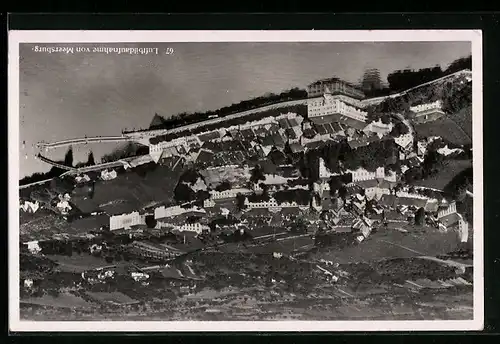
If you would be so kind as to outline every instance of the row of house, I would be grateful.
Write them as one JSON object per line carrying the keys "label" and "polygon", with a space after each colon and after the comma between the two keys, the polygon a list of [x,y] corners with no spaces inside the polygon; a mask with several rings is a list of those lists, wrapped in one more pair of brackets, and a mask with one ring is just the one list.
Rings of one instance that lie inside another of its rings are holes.
{"label": "row of house", "polygon": [[[164,157],[187,154],[190,152],[198,152],[201,147],[207,146],[206,149],[210,151],[207,144],[211,142],[220,142],[226,140],[242,140],[248,142],[258,138],[262,146],[277,146],[284,147],[287,140],[294,142],[298,140],[302,134],[301,127],[302,117],[294,113],[289,113],[274,117],[269,117],[224,129],[216,130],[196,135],[174,138],[169,140],[168,137],[155,137],[151,138],[149,144],[150,154],[154,161],[158,162],[161,157]],[[196,160],[197,156],[192,159]]]}
{"label": "row of house", "polygon": [[410,107],[410,113],[411,111],[410,118],[416,123],[423,123],[435,120],[441,117],[445,114],[442,108],[442,101],[440,100],[434,101],[436,102],[422,104]]}

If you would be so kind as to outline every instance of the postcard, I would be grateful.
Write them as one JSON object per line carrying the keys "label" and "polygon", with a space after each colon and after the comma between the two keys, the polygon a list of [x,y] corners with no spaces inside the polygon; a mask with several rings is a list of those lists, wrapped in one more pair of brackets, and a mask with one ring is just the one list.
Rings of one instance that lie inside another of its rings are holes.
{"label": "postcard", "polygon": [[9,311],[11,331],[202,332],[235,331],[461,331],[482,329],[484,320],[483,271],[482,85],[482,38],[480,30],[435,30],[311,31],[9,31],[9,179]]}

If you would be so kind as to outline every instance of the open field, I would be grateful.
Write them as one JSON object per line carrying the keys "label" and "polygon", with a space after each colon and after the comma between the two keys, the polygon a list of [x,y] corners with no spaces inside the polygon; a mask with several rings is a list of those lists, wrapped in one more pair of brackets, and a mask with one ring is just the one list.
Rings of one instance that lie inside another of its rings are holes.
{"label": "open field", "polygon": [[394,258],[405,258],[428,255],[434,255],[447,253],[453,251],[459,244],[459,237],[457,233],[453,231],[442,233],[433,228],[427,228],[424,233],[419,233],[411,232],[405,233],[395,230],[387,230],[381,229],[376,233],[372,233],[368,238],[358,245],[353,245],[343,249],[333,248],[321,248],[318,252],[310,254],[310,258],[331,260],[342,264],[371,261],[376,260]]}
{"label": "open field", "polygon": [[472,160],[446,160],[444,163],[444,167],[436,174],[424,180],[417,180],[413,182],[414,185],[438,189],[443,190],[446,185],[457,175],[461,172],[470,167],[472,167]]}
{"label": "open field", "polygon": [[27,304],[45,306],[55,307],[70,308],[86,308],[94,306],[87,302],[80,297],[68,293],[64,293],[57,296],[45,295],[41,297],[32,297],[21,299],[21,304]]}
{"label": "open field", "polygon": [[104,259],[96,257],[86,253],[80,254],[75,253],[71,256],[55,255],[45,255],[45,257],[57,263],[58,265],[58,270],[68,272],[72,272],[79,273],[87,270],[100,268],[111,265],[104,260]]}
{"label": "open field", "polygon": [[[106,211],[116,212],[118,208],[139,209],[147,205],[152,202],[169,202],[173,200],[173,191],[180,175],[180,171],[173,171],[166,166],[159,165],[145,172],[145,176],[137,173],[127,173],[119,175],[117,178],[109,181],[101,181],[95,184],[95,192],[93,196],[93,201]],[[111,205],[109,201],[122,201],[121,205]]]}
{"label": "open field", "polygon": [[449,118],[455,122],[469,137],[472,137],[472,106],[468,106],[456,113],[449,116]]}
{"label": "open field", "polygon": [[434,121],[418,124],[415,125],[415,130],[419,139],[434,136],[439,136],[453,144],[460,145],[465,145],[472,144],[472,139],[470,135],[466,132],[454,121],[450,117],[444,116]]}

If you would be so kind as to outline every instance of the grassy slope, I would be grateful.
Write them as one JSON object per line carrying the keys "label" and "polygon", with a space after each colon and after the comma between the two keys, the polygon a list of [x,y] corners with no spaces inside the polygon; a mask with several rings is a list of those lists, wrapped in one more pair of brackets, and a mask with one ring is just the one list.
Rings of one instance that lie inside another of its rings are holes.
{"label": "grassy slope", "polygon": [[442,190],[455,176],[464,170],[472,166],[472,160],[449,160],[445,162],[445,166],[435,175],[431,177],[424,180],[420,180],[413,182],[414,185],[427,187],[434,188]]}
{"label": "grassy slope", "polygon": [[433,136],[439,136],[452,143],[458,145],[464,145],[472,143],[471,136],[454,121],[449,117],[444,116],[434,121],[429,122],[415,125],[416,134],[419,139],[425,138]]}

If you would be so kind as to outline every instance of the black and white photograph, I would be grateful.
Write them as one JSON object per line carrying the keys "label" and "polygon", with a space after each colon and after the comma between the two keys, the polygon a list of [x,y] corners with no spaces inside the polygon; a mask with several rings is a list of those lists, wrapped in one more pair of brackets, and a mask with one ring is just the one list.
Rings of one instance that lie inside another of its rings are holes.
{"label": "black and white photograph", "polygon": [[10,323],[16,331],[179,331],[296,331],[479,330],[483,327],[482,204],[482,56],[480,31],[390,31],[252,31],[10,32],[9,81],[9,215]]}

